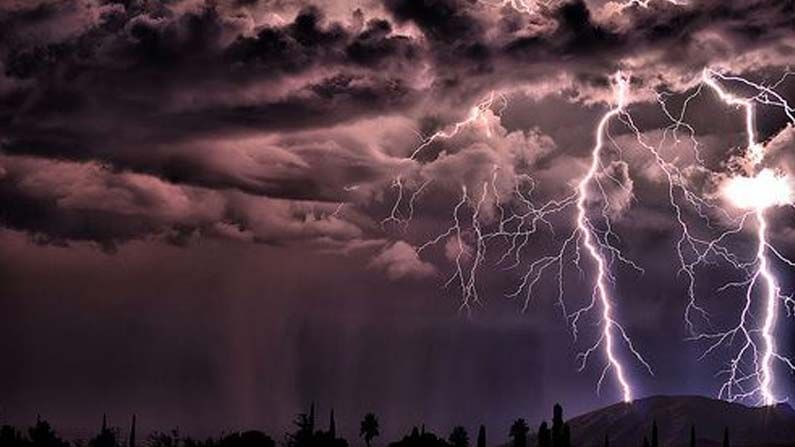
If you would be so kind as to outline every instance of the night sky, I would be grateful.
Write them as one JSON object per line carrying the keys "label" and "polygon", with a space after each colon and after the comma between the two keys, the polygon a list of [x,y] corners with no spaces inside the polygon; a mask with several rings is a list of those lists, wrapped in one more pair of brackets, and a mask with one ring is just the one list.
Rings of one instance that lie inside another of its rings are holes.
{"label": "night sky", "polygon": [[[606,359],[599,349],[580,372],[577,355],[599,339],[600,323],[593,313],[582,319],[576,339],[560,305],[555,271],[545,274],[531,294],[511,298],[533,261],[549,254],[573,231],[574,208],[565,208],[528,238],[521,255],[498,264],[510,242],[491,242],[476,277],[478,300],[466,300],[455,274],[457,257],[469,269],[478,243],[471,215],[478,209],[482,231],[497,229],[501,209],[521,209],[515,187],[529,192],[537,205],[568,196],[588,169],[598,121],[615,103],[611,76],[620,69],[630,78],[627,110],[645,140],[656,145],[666,135],[660,151],[702,198],[723,206],[717,191],[745,146],[744,114],[704,88],[688,105],[686,116],[704,159],[697,160],[687,130],[678,143],[664,131],[672,123],[658,100],[676,114],[698,89],[704,67],[770,85],[795,103],[795,76],[784,76],[795,61],[795,4],[787,0],[652,0],[646,5],[588,0],[532,2],[485,0],[76,0],[50,1],[0,0],[0,420],[27,425],[39,413],[67,434],[86,435],[107,412],[112,424],[123,426],[134,411],[142,431],[178,427],[187,433],[210,434],[237,428],[262,428],[279,439],[296,414],[315,401],[322,415],[334,406],[341,434],[354,438],[364,412],[377,412],[385,437],[394,437],[421,423],[445,433],[454,424],[486,424],[498,439],[516,417],[526,417],[533,428],[557,401],[575,415],[622,399],[611,372],[595,392]],[[608,127],[609,145],[599,172],[618,249],[644,273],[621,261],[611,264],[614,315],[652,368],[652,376],[620,344],[617,349],[637,397],[664,394],[717,395],[732,347],[723,345],[701,360],[706,344],[694,340],[684,321],[688,284],[674,249],[680,235],[661,170],[626,125],[616,118]],[[715,256],[698,267],[696,294],[713,318],[697,322],[704,333],[732,326],[743,306],[743,290],[718,291],[739,276]],[[795,128],[780,108],[758,104],[755,126],[768,154],[765,163],[783,175],[795,171]],[[583,255],[581,273],[568,253],[562,282],[567,313],[589,302],[594,268]],[[795,257],[795,209],[768,209],[770,241],[783,256]],[[725,243],[743,259],[753,258],[756,226],[751,222]],[[775,333],[780,354],[793,354],[795,326],[781,307]],[[431,141],[415,158],[411,154],[434,132],[451,132],[485,97],[495,100],[454,136]],[[419,253],[418,248],[449,229],[466,186],[461,241],[449,234]],[[795,397],[794,375],[777,363],[775,391],[779,398]],[[783,293],[792,293],[795,277],[781,261],[773,266]],[[685,217],[701,235],[715,235],[726,222],[699,226],[696,211],[686,208]],[[724,87],[740,96],[756,94],[740,83],[725,81]],[[477,204],[485,184],[495,192]],[[601,208],[594,198],[588,212]]]}

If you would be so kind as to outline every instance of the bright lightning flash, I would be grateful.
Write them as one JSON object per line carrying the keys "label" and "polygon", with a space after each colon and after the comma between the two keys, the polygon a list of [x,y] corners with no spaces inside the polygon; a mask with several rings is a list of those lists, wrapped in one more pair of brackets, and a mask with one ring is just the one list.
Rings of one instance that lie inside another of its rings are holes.
{"label": "bright lightning flash", "polygon": [[[762,281],[764,285],[764,319],[761,334],[763,340],[762,357],[757,364],[758,391],[764,405],[772,405],[778,402],[772,390],[774,376],[771,363],[775,357],[783,360],[792,367],[791,361],[778,355],[776,351],[774,331],[780,294],[777,280],[770,268],[766,252],[770,246],[767,237],[768,224],[764,214],[766,209],[775,206],[791,205],[793,192],[788,178],[769,169],[764,169],[755,177],[733,177],[725,185],[723,194],[735,207],[753,210],[757,226],[757,248],[756,255],[757,267],[747,287],[746,299],[749,306],[752,292],[757,282]],[[744,312],[741,324],[746,324]],[[756,346],[751,347],[756,351]]]}
{"label": "bright lightning flash", "polygon": [[[669,198],[681,230],[681,236],[676,246],[682,272],[688,276],[690,301],[685,312],[685,321],[695,340],[708,342],[702,358],[714,352],[721,346],[733,349],[733,354],[725,370],[718,373],[726,378],[718,393],[719,397],[732,401],[750,401],[769,406],[780,401],[774,391],[774,360],[780,361],[795,373],[795,364],[777,351],[774,334],[780,301],[790,307],[793,303],[793,298],[782,294],[770,262],[779,261],[791,267],[795,265],[769,242],[767,212],[772,208],[792,205],[794,196],[791,178],[765,166],[765,147],[758,140],[755,128],[755,105],[760,104],[777,107],[795,124],[794,110],[775,89],[790,73],[771,86],[761,85],[740,77],[726,75],[711,69],[704,69],[698,89],[686,99],[678,116],[671,114],[662,95],[659,101],[665,113],[674,124],[666,130],[674,134],[683,128],[690,132],[697,163],[705,170],[694,135],[695,129],[684,122],[688,104],[707,86],[726,105],[743,110],[746,139],[745,154],[731,159],[734,173],[721,174],[720,197],[741,213],[738,218],[719,204],[711,203],[689,189],[682,173],[671,163],[664,160],[656,149],[639,141],[654,155],[658,165],[667,176],[669,185]],[[699,316],[712,328],[712,323],[705,309],[697,302],[695,289],[696,267],[719,260],[742,275],[742,280],[725,283],[717,292],[739,287],[744,290],[744,300],[738,320],[734,326],[724,331],[698,332],[695,317]],[[708,228],[716,227],[710,215],[716,213],[729,228],[711,239],[696,236],[683,216],[684,206],[690,206]],[[755,224],[756,251],[752,260],[746,260],[726,243],[729,238],[740,234],[752,219]],[[756,91],[756,96],[741,97],[727,91],[722,85],[729,82],[741,84]],[[757,323],[753,313],[759,308],[762,322]],[[761,303],[756,304],[757,295]]]}
{"label": "bright lightning flash", "polygon": [[[437,244],[451,244],[456,252],[453,260],[454,272],[447,284],[458,282],[462,296],[462,309],[469,310],[470,305],[479,302],[477,275],[486,258],[486,249],[492,241],[505,241],[507,246],[497,260],[498,265],[509,262],[506,269],[513,269],[527,263],[527,268],[517,288],[507,296],[514,297],[525,294],[523,311],[527,309],[534,294],[534,289],[548,272],[557,280],[558,304],[571,327],[573,337],[578,338],[578,323],[588,315],[593,315],[599,322],[600,334],[596,342],[577,356],[580,371],[585,368],[592,354],[601,350],[607,360],[597,384],[598,392],[608,372],[612,371],[621,391],[622,399],[629,403],[633,398],[633,390],[618,350],[620,344],[652,374],[651,367],[634,347],[626,332],[616,319],[610,289],[615,280],[610,269],[615,262],[621,262],[642,273],[642,269],[624,256],[614,243],[618,238],[613,231],[610,216],[612,206],[604,183],[609,182],[620,188],[626,187],[604,169],[605,139],[609,137],[608,126],[613,119],[625,114],[629,82],[627,77],[619,72],[614,78],[615,105],[600,119],[595,134],[595,142],[586,173],[577,183],[570,196],[540,204],[534,203],[531,197],[536,184],[528,175],[520,175],[510,179],[514,186],[513,196],[501,196],[496,185],[500,171],[495,167],[492,178],[473,192],[463,186],[460,200],[453,209],[451,227],[418,247],[418,254]],[[564,275],[568,262],[573,263],[583,274],[581,249],[585,251],[594,268],[591,298],[586,305],[572,312],[568,311],[564,299]],[[533,236],[546,229],[555,234],[552,217],[567,210],[574,211],[573,227],[555,252],[524,261],[522,256]],[[484,218],[483,208],[489,197],[493,200],[499,216],[495,224]],[[596,215],[592,215],[591,205],[600,203]],[[462,122],[452,128],[460,130]],[[474,115],[469,120],[462,123],[472,123]]]}
{"label": "bright lightning flash", "polygon": [[607,126],[611,119],[622,113],[625,105],[628,81],[620,71],[615,77],[617,103],[613,109],[606,113],[600,121],[596,131],[596,143],[591,155],[591,163],[587,174],[583,177],[578,186],[577,213],[576,226],[583,236],[583,243],[588,253],[597,267],[594,293],[598,296],[602,311],[602,337],[605,344],[605,354],[608,359],[609,367],[614,370],[616,378],[620,385],[624,402],[632,402],[632,389],[625,376],[624,367],[615,352],[614,332],[620,328],[614,320],[607,282],[606,261],[595,243],[590,221],[587,216],[586,202],[589,197],[588,189],[598,171],[601,161],[601,152],[604,145],[604,137]]}
{"label": "bright lightning flash", "polygon": [[[740,320],[741,331],[746,337],[745,345],[731,363],[728,383],[731,387],[733,382],[742,384],[744,377],[738,372],[743,353],[751,349],[754,366],[750,376],[755,378],[757,385],[750,388],[744,395],[758,394],[762,404],[772,405],[778,402],[773,390],[774,374],[772,362],[774,358],[781,360],[793,370],[793,364],[789,359],[778,354],[776,350],[774,331],[777,317],[778,301],[782,298],[776,277],[771,270],[767,253],[770,249],[780,259],[791,266],[795,264],[783,257],[768,242],[765,210],[773,206],[788,205],[792,203],[792,191],[790,183],[786,176],[780,175],[769,169],[759,170],[758,166],[765,158],[764,146],[757,142],[754,124],[754,107],[753,98],[739,98],[725,91],[715,79],[732,79],[710,70],[704,70],[702,80],[716,92],[721,99],[728,104],[745,108],[748,143],[746,157],[746,170],[756,173],[752,177],[740,176],[729,179],[722,192],[732,204],[739,208],[752,210],[756,221],[757,246],[754,269],[746,285],[746,304]],[[763,321],[760,329],[762,346],[758,347],[752,336],[752,330],[747,328],[748,312],[751,306],[753,292],[760,280],[764,288]],[[740,78],[734,78],[750,86],[758,88],[762,97],[775,93],[770,89]],[[781,105],[789,112],[790,107],[779,95],[772,95],[782,101]],[[760,359],[758,353],[760,349],[762,353]]]}
{"label": "bright lightning flash", "polygon": [[774,206],[784,206],[793,203],[793,192],[790,179],[784,175],[777,175],[772,169],[762,169],[756,177],[746,177],[740,176],[730,178],[725,184],[722,192],[725,198],[737,208],[742,209],[762,210]]}
{"label": "bright lightning flash", "polygon": [[[618,261],[643,274],[643,269],[622,254],[615,242],[619,240],[611,225],[611,205],[606,186],[626,187],[606,169],[606,160],[611,144],[621,155],[621,149],[609,133],[610,122],[619,121],[632,131],[639,146],[649,152],[668,182],[668,197],[681,235],[675,245],[681,271],[686,277],[689,300],[684,318],[693,340],[708,342],[703,357],[723,346],[732,347],[734,353],[726,369],[719,374],[726,377],[717,395],[723,399],[775,403],[773,364],[779,360],[795,372],[795,364],[776,350],[775,331],[779,302],[795,308],[795,299],[782,295],[770,261],[782,262],[794,268],[795,263],[784,257],[769,241],[766,211],[775,207],[792,205],[795,195],[790,178],[764,166],[765,146],[758,142],[754,126],[754,108],[756,104],[779,107],[795,125],[795,110],[774,89],[789,73],[771,87],[706,69],[697,90],[685,99],[680,112],[674,113],[666,103],[666,94],[658,94],[658,102],[672,124],[663,130],[663,137],[656,147],[648,143],[627,109],[629,78],[618,72],[613,79],[615,104],[599,121],[587,171],[568,196],[537,205],[532,197],[536,184],[526,173],[508,179],[514,186],[510,196],[498,191],[499,168],[495,166],[490,180],[475,188],[462,187],[460,199],[453,209],[450,227],[417,247],[418,254],[441,243],[453,253],[454,271],[445,286],[458,282],[462,298],[461,309],[469,311],[470,305],[480,303],[477,275],[486,261],[486,253],[492,242],[502,241],[504,248],[496,263],[510,270],[527,265],[518,285],[507,297],[525,296],[523,310],[527,310],[540,282],[549,275],[557,280],[557,301],[576,341],[580,322],[589,314],[596,318],[601,332],[595,343],[576,356],[583,371],[593,353],[602,352],[606,362],[596,386],[598,392],[609,371],[614,375],[624,401],[630,402],[634,396],[624,357],[631,357],[654,374],[615,316],[615,298],[611,294],[615,281],[613,266]],[[747,138],[744,156],[731,159],[733,174],[711,173],[722,180],[720,196],[741,214],[737,215],[689,186],[688,173],[664,158],[661,150],[670,135],[678,146],[681,132],[687,132],[697,169],[707,172],[694,128],[685,121],[688,104],[706,89],[714,91],[723,103],[743,111]],[[708,312],[698,301],[696,282],[699,267],[721,261],[743,275],[743,280],[726,283],[718,292],[733,288],[744,288],[744,304],[737,323],[729,330],[715,332]],[[506,98],[493,92],[471,110],[465,119],[424,139],[411,154],[412,161],[436,140],[453,138],[466,127],[478,125],[489,135],[491,131],[488,113],[492,113],[496,97],[501,99],[504,110]],[[571,261],[583,275],[582,263],[588,259],[593,267],[591,299],[582,307],[570,312],[565,304],[564,276]],[[574,212],[573,228],[553,252],[524,259],[532,238],[546,229],[555,235],[556,217],[568,211]],[[727,241],[741,234],[749,223],[755,222],[757,250],[751,261],[734,252]],[[743,83],[759,93],[748,99],[731,94],[721,86],[727,82]],[[729,226],[715,237],[699,236],[692,226],[693,217],[710,229]],[[404,195],[400,178],[396,179],[399,195],[388,220],[402,221],[399,211]],[[409,198],[406,225],[413,215],[415,198],[431,181],[426,179]],[[487,218],[486,206],[496,207],[496,222]],[[753,313],[761,308],[762,322],[757,324]],[[709,332],[698,331],[702,321],[706,322]],[[763,305],[755,304],[757,294]]]}

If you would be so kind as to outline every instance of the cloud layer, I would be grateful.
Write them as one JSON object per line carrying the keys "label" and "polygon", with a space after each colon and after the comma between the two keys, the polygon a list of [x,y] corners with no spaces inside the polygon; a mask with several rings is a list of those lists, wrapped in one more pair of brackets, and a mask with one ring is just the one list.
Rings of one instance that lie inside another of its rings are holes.
{"label": "cloud layer", "polygon": [[[529,12],[515,10],[509,3],[454,0],[397,0],[325,3],[266,1],[68,1],[8,2],[0,12],[0,117],[2,224],[48,242],[93,241],[108,249],[130,239],[155,238],[182,244],[196,237],[228,238],[276,244],[375,241],[393,237],[377,223],[389,213],[392,180],[401,176],[411,189],[433,180],[430,201],[454,198],[463,184],[472,188],[499,172],[501,192],[512,191],[517,173],[544,177],[544,171],[580,158],[582,147],[571,147],[533,125],[510,130],[495,111],[455,139],[429,145],[417,159],[408,158],[422,138],[466,117],[469,108],[493,91],[530,103],[552,100],[587,108],[610,99],[607,76],[620,67],[633,75],[634,101],[652,101],[654,88],[681,91],[693,86],[702,67],[712,65],[739,72],[766,73],[792,61],[794,19],[791,2],[770,0],[749,2],[694,1],[684,5],[653,1],[648,8],[578,0],[545,3]],[[569,175],[556,187],[565,189]]]}

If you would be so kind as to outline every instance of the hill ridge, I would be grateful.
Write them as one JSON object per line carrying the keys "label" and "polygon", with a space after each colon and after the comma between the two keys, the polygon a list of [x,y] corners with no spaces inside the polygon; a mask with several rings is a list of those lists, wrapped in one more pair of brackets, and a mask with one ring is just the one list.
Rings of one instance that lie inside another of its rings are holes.
{"label": "hill ridge", "polygon": [[755,407],[697,395],[653,395],[628,403],[619,402],[572,418],[568,420],[576,446],[601,445],[606,434],[610,437],[611,445],[622,447],[640,446],[644,436],[649,436],[652,422],[656,420],[660,434],[660,447],[687,447],[689,443],[691,426],[695,426],[698,447],[710,447],[721,444],[724,427],[729,427],[732,447],[795,446],[795,410],[786,403],[768,407]]}

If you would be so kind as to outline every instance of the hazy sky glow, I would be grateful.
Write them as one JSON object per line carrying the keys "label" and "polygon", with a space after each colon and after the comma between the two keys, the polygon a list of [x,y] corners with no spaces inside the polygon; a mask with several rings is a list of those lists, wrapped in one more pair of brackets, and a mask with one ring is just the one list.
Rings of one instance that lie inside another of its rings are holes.
{"label": "hazy sky glow", "polygon": [[[636,397],[662,393],[718,395],[724,380],[714,373],[724,369],[736,346],[721,346],[702,358],[709,344],[692,336],[730,327],[743,315],[744,291],[724,284],[745,279],[717,253],[693,265],[695,294],[709,321],[689,306],[687,269],[682,270],[677,245],[685,222],[695,240],[707,240],[736,226],[721,242],[743,260],[754,260],[758,227],[747,209],[765,210],[767,240],[781,257],[795,257],[792,197],[795,138],[791,109],[780,107],[777,97],[795,101],[795,78],[786,71],[795,61],[795,4],[785,0],[669,2],[410,0],[174,0],[162,2],[135,0],[3,1],[0,7],[0,327],[0,416],[25,423],[39,413],[78,434],[107,412],[118,425],[134,410],[144,430],[176,426],[203,433],[239,426],[281,431],[313,399],[323,412],[334,405],[342,433],[354,437],[361,414],[376,411],[389,437],[422,420],[442,430],[454,423],[486,423],[500,434],[516,416],[537,420],[557,400],[574,414],[622,399],[612,371],[595,391],[607,360],[599,348],[582,370],[578,355],[598,341],[603,328],[593,314],[583,314],[572,336],[572,312],[590,303],[595,265],[585,258],[579,271],[571,252],[545,274],[526,292],[534,261],[555,255],[574,230],[579,206],[594,222],[621,255],[611,257],[608,277],[614,316],[654,374],[621,343],[616,348]],[[529,204],[564,204],[520,239],[495,236],[480,246],[478,235],[499,233],[507,213],[534,212]],[[781,316],[773,327],[778,353],[790,356],[795,336],[781,301]],[[678,222],[670,196],[681,201],[684,189],[670,188],[670,173],[706,205],[683,208]],[[773,390],[778,397],[795,397],[792,375],[778,362]],[[786,262],[770,262],[782,293],[791,293],[795,282]],[[597,126],[609,109],[617,112],[604,126],[604,147],[597,164],[591,164]],[[572,196],[592,166],[594,180],[583,189],[601,194],[578,203]],[[627,77],[622,116],[617,107],[615,72]],[[753,119],[731,98],[753,98]],[[718,95],[711,82],[737,96]],[[762,307],[750,311],[756,325]]]}

